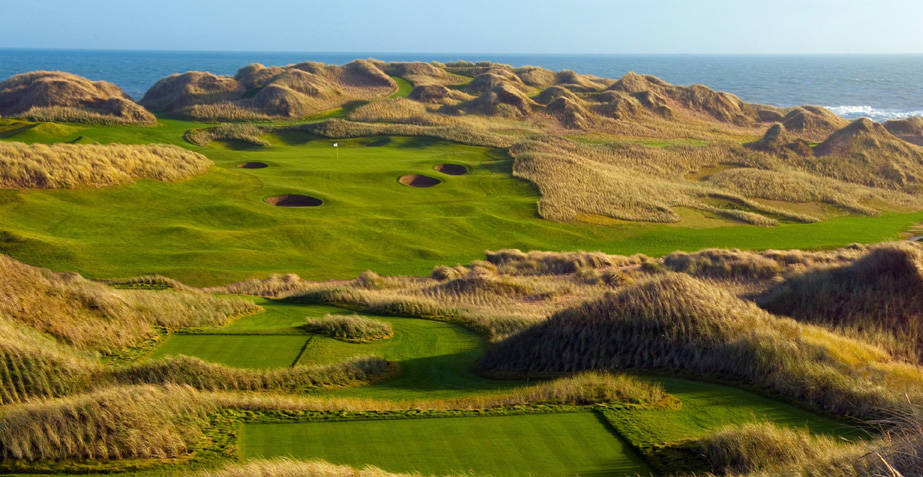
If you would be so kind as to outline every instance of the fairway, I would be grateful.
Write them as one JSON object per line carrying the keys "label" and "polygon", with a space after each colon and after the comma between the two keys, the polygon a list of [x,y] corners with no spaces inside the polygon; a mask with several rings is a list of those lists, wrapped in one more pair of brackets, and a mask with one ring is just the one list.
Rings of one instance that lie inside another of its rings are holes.
{"label": "fairway", "polygon": [[[216,142],[207,147],[193,146],[182,139],[185,130],[205,125],[164,119],[157,127],[95,127],[47,124],[13,133],[4,139],[35,142],[172,143],[206,154],[217,166],[203,175],[174,184],[143,180],[131,185],[99,189],[0,191],[0,251],[34,265],[78,272],[97,279],[159,273],[196,285],[213,285],[280,272],[293,272],[312,279],[349,279],[369,268],[383,274],[426,274],[434,265],[464,263],[483,257],[484,249],[519,248],[525,250],[598,250],[611,253],[663,255],[678,249],[693,250],[709,247],[770,248],[815,248],[891,239],[923,218],[923,214],[886,214],[876,217],[844,216],[813,224],[784,224],[774,227],[754,227],[714,217],[704,229],[699,223],[664,225],[604,221],[607,225],[550,222],[537,215],[538,194],[532,185],[511,176],[512,160],[505,151],[416,137],[371,137],[333,141],[298,132],[264,136],[270,147],[244,147]],[[323,205],[313,207],[276,207],[263,202],[267,197],[296,193],[320,199]],[[397,178],[414,174],[432,176],[442,182],[427,188],[406,187]],[[463,165],[470,173],[458,176],[439,172],[434,168],[445,163]],[[237,164],[260,161],[269,167],[243,170]],[[339,156],[331,145],[338,141]]]}
{"label": "fairway", "polygon": [[519,381],[490,380],[477,375],[474,370],[475,363],[484,351],[484,340],[474,332],[455,324],[415,318],[381,317],[374,318],[389,323],[394,331],[394,337],[378,342],[361,344],[349,343],[314,334],[298,364],[322,364],[339,362],[356,355],[374,355],[400,363],[401,373],[396,377],[375,385],[334,391],[337,395],[402,400],[457,397],[500,390],[520,385]]}
{"label": "fairway", "polygon": [[604,411],[621,435],[637,446],[642,447],[699,438],[728,425],[740,425],[753,422],[766,421],[782,426],[808,429],[813,433],[845,437],[851,439],[865,437],[859,429],[793,405],[739,388],[700,381],[669,377],[641,375],[654,382],[662,384],[665,390],[679,399],[682,403],[681,409],[667,409],[647,410],[629,409]]}
{"label": "fairway", "polygon": [[309,337],[294,335],[289,336],[271,335],[254,336],[246,335],[188,335],[176,334],[169,337],[152,355],[151,359],[180,354],[197,357],[204,360],[234,367],[262,369],[291,367]]}
{"label": "fairway", "polygon": [[394,472],[418,472],[437,475],[468,471],[497,476],[546,475],[620,475],[647,474],[649,470],[627,444],[613,434],[594,412],[580,413],[506,416],[327,422],[284,424],[243,424],[240,438],[243,459],[279,456],[325,459],[334,463],[358,466],[373,465]]}

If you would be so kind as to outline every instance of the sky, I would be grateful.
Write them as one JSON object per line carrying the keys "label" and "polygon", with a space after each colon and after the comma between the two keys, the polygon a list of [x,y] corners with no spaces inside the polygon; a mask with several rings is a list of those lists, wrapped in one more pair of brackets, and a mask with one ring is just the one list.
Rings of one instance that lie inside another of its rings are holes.
{"label": "sky", "polygon": [[472,53],[713,54],[923,53],[923,1],[917,0],[481,0],[448,1],[430,0],[247,0],[167,0],[145,1],[113,0],[0,0],[0,48],[128,49],[141,50]]}

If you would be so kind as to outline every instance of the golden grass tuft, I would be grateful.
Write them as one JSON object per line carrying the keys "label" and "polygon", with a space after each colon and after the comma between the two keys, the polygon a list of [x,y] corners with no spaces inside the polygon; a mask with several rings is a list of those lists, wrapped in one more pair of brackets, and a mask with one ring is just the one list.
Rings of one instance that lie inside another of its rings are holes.
{"label": "golden grass tuft", "polygon": [[193,289],[151,291],[147,290],[116,289],[101,283],[91,281],[72,273],[54,273],[48,270],[26,265],[0,254],[0,315],[52,336],[79,349],[111,353],[157,337],[155,326],[170,329],[197,326],[221,326],[234,317],[255,312],[260,308],[249,301],[236,298],[218,297]]}
{"label": "golden grass tuft", "polygon": [[308,331],[329,336],[342,341],[361,343],[373,342],[393,337],[393,330],[389,324],[385,322],[356,314],[346,315],[338,315],[328,314],[322,318],[308,318],[303,328]]}
{"label": "golden grass tuft", "polygon": [[0,454],[3,458],[29,461],[74,459],[103,460],[134,458],[166,458],[184,456],[202,437],[201,427],[205,424],[207,413],[216,409],[215,405],[203,400],[192,388],[177,386],[158,387],[152,386],[135,386],[111,388],[87,394],[7,407],[0,417]]}
{"label": "golden grass tuft", "polygon": [[391,473],[372,466],[368,466],[361,469],[347,466],[332,464],[325,461],[314,460],[308,461],[282,458],[255,460],[244,463],[229,464],[219,469],[201,471],[193,475],[197,477],[415,477],[419,477],[420,474]]}
{"label": "golden grass tuft", "polygon": [[107,371],[105,378],[121,384],[166,384],[187,385],[199,390],[212,391],[254,391],[305,392],[366,384],[382,378],[394,372],[395,366],[387,361],[374,357],[357,357],[343,362],[326,365],[305,366],[301,365],[273,370],[258,370],[234,368],[204,361],[198,358],[181,355],[115,368]]}
{"label": "golden grass tuft", "polygon": [[142,178],[171,182],[188,178],[203,173],[212,166],[212,162],[203,155],[171,145],[73,144],[27,144],[16,142],[0,142],[0,188],[27,189],[51,189],[112,186],[130,183]]}

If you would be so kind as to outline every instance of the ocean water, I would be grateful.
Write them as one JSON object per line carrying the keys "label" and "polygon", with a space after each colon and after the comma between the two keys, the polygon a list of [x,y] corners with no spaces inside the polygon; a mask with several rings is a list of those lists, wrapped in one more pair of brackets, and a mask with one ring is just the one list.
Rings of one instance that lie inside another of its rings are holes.
{"label": "ocean water", "polygon": [[616,79],[628,71],[655,75],[675,84],[704,84],[714,89],[734,93],[746,101],[781,106],[811,104],[825,106],[846,118],[869,117],[878,121],[923,114],[923,55],[586,55],[557,55],[381,53],[213,52],[46,50],[24,50],[0,49],[0,79],[19,73],[40,69],[65,71],[117,84],[133,98],[140,99],[146,90],[159,79],[170,74],[193,70],[209,71],[217,74],[232,75],[241,67],[254,62],[270,65],[285,65],[307,60],[341,65],[356,58],[375,58],[388,61],[421,61],[486,60],[514,65],[534,65],[556,70],[567,69]]}

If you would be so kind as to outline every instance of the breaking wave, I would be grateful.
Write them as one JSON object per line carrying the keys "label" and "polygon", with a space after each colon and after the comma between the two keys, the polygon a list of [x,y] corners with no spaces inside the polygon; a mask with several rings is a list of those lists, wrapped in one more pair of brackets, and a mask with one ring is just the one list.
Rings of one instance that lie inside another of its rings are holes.
{"label": "breaking wave", "polygon": [[866,117],[875,121],[884,121],[894,119],[901,119],[913,116],[923,116],[923,110],[905,110],[883,109],[876,108],[868,105],[843,105],[839,106],[826,106],[827,109],[842,117],[851,119],[863,117]]}

